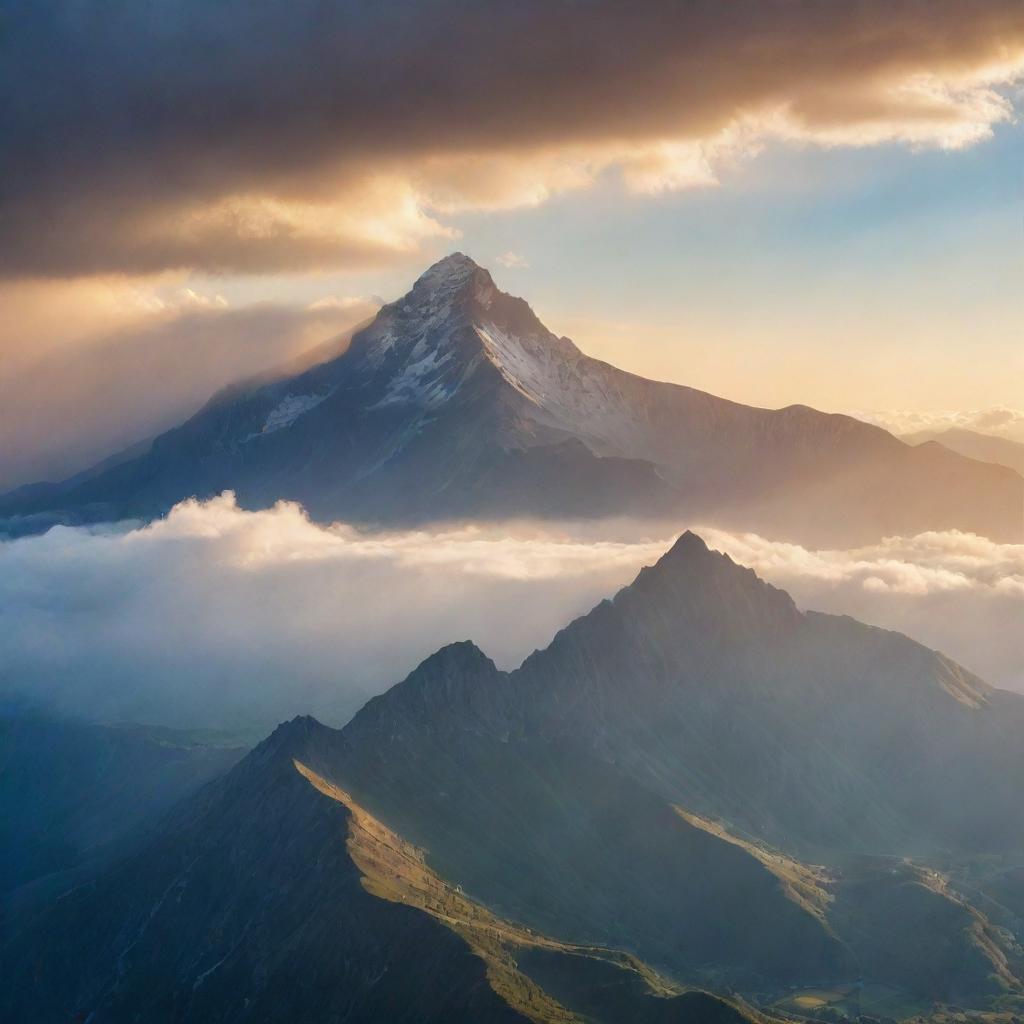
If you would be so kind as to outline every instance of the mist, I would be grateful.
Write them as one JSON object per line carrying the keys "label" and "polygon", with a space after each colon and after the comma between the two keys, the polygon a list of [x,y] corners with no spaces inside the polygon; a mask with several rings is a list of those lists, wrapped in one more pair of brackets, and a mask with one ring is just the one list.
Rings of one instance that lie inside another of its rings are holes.
{"label": "mist", "polygon": [[129,720],[177,726],[259,730],[304,711],[340,725],[370,696],[404,677],[418,662],[445,643],[472,638],[503,666],[512,666],[571,619],[629,580],[640,565],[656,558],[672,540],[592,543],[553,533],[546,540],[495,528],[459,527],[447,531],[362,534],[343,524],[327,528],[312,524],[297,505],[282,502],[269,511],[244,512],[226,495],[207,502],[184,501],[163,520],[142,528],[123,525],[105,530],[55,528],[45,535],[0,544],[0,691],[67,713],[108,720]]}
{"label": "mist", "polygon": [[[105,528],[55,528],[44,535],[0,543],[0,695],[95,719],[251,731],[255,734],[298,713],[312,713],[331,724],[342,724],[367,698],[405,677],[425,656],[451,641],[472,639],[503,668],[512,668],[574,618],[631,581],[640,567],[656,561],[686,524],[509,523],[367,533],[346,525],[313,524],[299,506],[284,501],[267,511],[244,511],[229,493],[208,501],[181,502],[166,518],[146,526],[127,523]],[[802,607],[845,613],[905,633],[948,654],[993,684],[1024,690],[1024,648],[1018,628],[1024,608],[1024,545],[997,545],[981,537],[953,532],[891,539],[868,549],[818,551],[693,524],[707,542],[787,590]]]}
{"label": "mist", "polygon": [[[306,308],[264,303],[237,309],[196,301],[169,311],[158,311],[128,326],[49,351],[36,358],[0,359],[0,492],[39,480],[59,480],[86,468],[120,450],[177,425],[197,411],[218,390],[241,380],[283,369],[295,373],[305,360],[335,355],[344,350],[353,327],[373,314],[377,304],[367,300],[356,299]],[[8,356],[4,337],[0,337],[0,355]]]}

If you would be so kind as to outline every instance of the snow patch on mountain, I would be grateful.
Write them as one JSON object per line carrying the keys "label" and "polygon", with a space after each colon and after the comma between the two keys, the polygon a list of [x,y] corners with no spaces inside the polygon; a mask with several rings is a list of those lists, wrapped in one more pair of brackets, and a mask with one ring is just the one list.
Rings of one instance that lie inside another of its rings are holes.
{"label": "snow patch on mountain", "polygon": [[319,405],[328,395],[318,394],[296,395],[289,394],[271,411],[263,425],[261,435],[269,434],[289,426],[302,415]]}
{"label": "snow patch on mountain", "polygon": [[554,386],[550,376],[550,366],[545,367],[542,359],[536,358],[537,352],[529,352],[521,339],[510,336],[495,325],[488,324],[475,326],[476,333],[483,345],[488,357],[508,383],[533,402],[538,403]]}
{"label": "snow patch on mountain", "polygon": [[475,327],[487,355],[506,380],[537,407],[535,414],[538,421],[577,434],[598,454],[631,454],[639,448],[647,450],[646,433],[636,420],[634,404],[637,396],[624,393],[621,373],[584,355],[570,340],[550,335],[543,337],[520,337],[511,335],[494,324],[484,323]]}
{"label": "snow patch on mountain", "polygon": [[453,358],[450,350],[442,351],[439,347],[429,348],[422,338],[410,354],[409,361],[391,381],[384,397],[371,408],[378,408],[398,404],[412,404],[429,409],[441,405],[455,392],[446,379],[445,370]]}
{"label": "snow patch on mountain", "polygon": [[419,290],[440,293],[458,289],[471,277],[481,269],[471,258],[459,252],[455,252],[437,262],[427,269],[416,281],[413,288],[413,295]]}

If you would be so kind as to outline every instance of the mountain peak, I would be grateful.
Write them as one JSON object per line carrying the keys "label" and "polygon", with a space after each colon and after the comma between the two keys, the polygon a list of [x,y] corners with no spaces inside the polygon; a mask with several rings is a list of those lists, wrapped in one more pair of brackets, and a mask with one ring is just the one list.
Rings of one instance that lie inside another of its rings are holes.
{"label": "mountain peak", "polygon": [[262,763],[271,762],[284,756],[289,759],[294,756],[299,756],[317,736],[332,731],[311,715],[298,715],[289,721],[280,723],[269,736],[256,747],[245,760]]}
{"label": "mountain peak", "polygon": [[382,695],[370,700],[355,717],[348,732],[395,728],[396,723],[404,721],[421,723],[439,720],[457,708],[464,719],[487,718],[501,700],[504,688],[487,685],[507,678],[487,655],[470,640],[448,644],[429,656],[401,682]]}
{"label": "mountain peak", "polygon": [[[382,307],[372,321],[354,332],[346,350],[295,375],[271,375],[224,390],[193,417],[142,447],[59,484],[33,486],[0,498],[0,531],[16,535],[102,519],[153,518],[191,495],[207,498],[231,488],[245,507],[268,507],[280,498],[301,502],[316,520],[404,523],[479,517],[638,515],[718,516],[733,527],[764,532],[819,547],[856,546],[890,535],[956,528],[1008,541],[1019,541],[1024,481],[1010,469],[959,456],[942,446],[909,447],[874,426],[796,406],[772,411],[740,405],[692,389],[645,379],[588,356],[568,338],[549,331],[524,299],[500,291],[487,270],[460,251],[429,266],[407,293]],[[694,540],[684,536],[669,561],[674,564]]]}
{"label": "mountain peak", "polygon": [[[530,415],[543,406],[572,404],[600,391],[596,384],[588,387],[577,372],[583,356],[568,339],[559,339],[546,329],[523,299],[501,293],[487,270],[459,251],[433,264],[416,281],[409,293],[384,307],[370,325],[355,336],[349,350],[340,359],[340,365],[355,366],[369,392],[377,392],[370,409],[405,406],[419,411],[440,409],[459,393],[480,394],[466,384],[481,381],[484,390],[502,379],[519,394],[517,401],[530,403]],[[548,409],[548,420],[571,417],[571,409]],[[532,428],[526,433],[534,440],[538,432]]]}
{"label": "mountain peak", "polygon": [[457,290],[474,281],[487,285],[494,285],[489,272],[480,266],[471,258],[460,252],[454,252],[431,265],[416,281],[413,287],[413,294],[434,292],[439,290],[448,291]]}
{"label": "mountain peak", "polygon": [[425,270],[421,277],[422,278],[432,274],[445,275],[464,273],[468,273],[482,268],[470,257],[460,251],[455,251],[437,261]]}
{"label": "mountain peak", "polygon": [[447,644],[428,657],[407,677],[409,681],[457,677],[462,678],[493,674],[497,671],[494,662],[472,641],[466,640]]}
{"label": "mountain peak", "polygon": [[701,553],[710,551],[709,547],[701,537],[690,530],[686,530],[679,537],[664,557],[685,555],[691,553],[695,555]]}
{"label": "mountain peak", "polygon": [[727,566],[737,573],[753,575],[751,571],[742,566],[736,566],[728,556],[718,551],[712,550],[700,536],[687,529],[677,539],[671,547],[659,558],[655,564],[641,571],[641,576],[675,576],[682,573],[691,576],[706,576]]}
{"label": "mountain peak", "polygon": [[802,617],[789,594],[762,580],[752,569],[736,563],[725,553],[711,549],[701,537],[687,529],[654,565],[642,569],[633,584],[616,596],[616,602],[654,601],[664,608],[671,608],[673,613],[695,621],[715,622],[719,626],[727,622],[735,629],[773,630],[796,623]]}

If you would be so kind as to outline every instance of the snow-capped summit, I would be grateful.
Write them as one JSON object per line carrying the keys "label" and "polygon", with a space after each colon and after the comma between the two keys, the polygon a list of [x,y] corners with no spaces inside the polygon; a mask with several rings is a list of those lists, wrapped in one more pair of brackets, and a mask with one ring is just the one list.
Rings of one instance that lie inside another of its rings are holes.
{"label": "snow-capped summit", "polygon": [[393,305],[399,305],[408,312],[419,310],[426,313],[436,313],[443,307],[450,307],[457,302],[471,300],[486,308],[498,292],[490,273],[461,252],[454,252],[433,264],[416,281],[410,291]]}
{"label": "snow-capped summit", "polygon": [[412,291],[414,293],[424,290],[433,290],[457,287],[477,273],[484,275],[490,280],[490,274],[464,253],[456,251],[439,260],[428,268],[415,282]]}
{"label": "snow-capped summit", "polygon": [[710,520],[816,544],[867,542],[887,534],[957,527],[1001,539],[1020,539],[1024,481],[1012,471],[974,461],[935,445],[912,448],[879,428],[798,405],[773,411],[748,407],[682,386],[647,380],[585,355],[573,342],[548,330],[524,300],[502,292],[486,269],[458,251],[428,267],[404,297],[383,306],[342,355],[303,373],[222,393],[184,425],[159,437],[146,453],[60,484],[29,487],[0,500],[0,530],[32,531],[54,523],[158,515],[182,497],[234,490],[243,504],[262,507],[282,498],[298,500],[318,519],[348,518],[373,522],[419,521],[456,516],[651,515]]}
{"label": "snow-capped summit", "polygon": [[568,339],[559,339],[547,330],[524,301],[498,291],[489,272],[461,253],[454,253],[429,267],[404,297],[384,307],[374,323],[354,341],[351,358],[384,392],[378,404],[416,406],[433,409],[453,398],[466,383],[493,367],[509,385],[539,408],[557,407],[570,375],[565,372],[579,365],[584,356]]}

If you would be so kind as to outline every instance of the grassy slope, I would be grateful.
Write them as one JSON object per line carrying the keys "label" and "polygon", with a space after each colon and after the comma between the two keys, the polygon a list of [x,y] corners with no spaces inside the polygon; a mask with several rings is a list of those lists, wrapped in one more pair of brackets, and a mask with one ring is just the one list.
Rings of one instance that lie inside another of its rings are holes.
{"label": "grassy slope", "polygon": [[[423,852],[397,835],[358,804],[352,796],[297,760],[294,767],[319,791],[350,810],[348,851],[363,874],[362,883],[367,892],[380,898],[418,908],[460,935],[486,963],[489,983],[511,1006],[536,1024],[559,1024],[596,1019],[591,1014],[602,1005],[615,1005],[633,1021],[659,1021],[686,1008],[688,1020],[739,1023],[761,1017],[748,1009],[697,990],[685,990],[664,978],[634,956],[613,949],[562,942],[496,916],[443,879],[427,865]],[[539,985],[519,964],[521,960],[529,963],[583,1009],[562,1005]],[[594,998],[594,975],[600,976],[600,999]]]}

